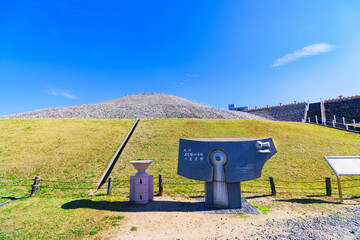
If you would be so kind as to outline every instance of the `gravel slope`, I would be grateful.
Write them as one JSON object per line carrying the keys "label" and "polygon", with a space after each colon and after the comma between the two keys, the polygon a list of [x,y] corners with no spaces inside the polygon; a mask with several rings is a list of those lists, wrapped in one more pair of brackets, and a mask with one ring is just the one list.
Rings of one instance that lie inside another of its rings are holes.
{"label": "gravel slope", "polygon": [[132,95],[96,104],[90,104],[62,107],[50,108],[4,116],[0,118],[141,118],[145,119],[150,118],[188,118],[211,119],[242,119],[265,120],[269,120],[266,118],[243,112],[238,112],[220,109],[210,107],[181,98],[173,95],[157,94],[142,94],[138,95]]}
{"label": "gravel slope", "polygon": [[348,213],[344,215],[334,214],[324,217],[302,217],[294,219],[280,220],[267,220],[266,224],[262,225],[257,228],[257,233],[253,233],[246,237],[248,239],[270,239],[274,240],[281,239],[317,239],[321,240],[336,239],[360,239],[360,208],[353,209],[345,208]]}

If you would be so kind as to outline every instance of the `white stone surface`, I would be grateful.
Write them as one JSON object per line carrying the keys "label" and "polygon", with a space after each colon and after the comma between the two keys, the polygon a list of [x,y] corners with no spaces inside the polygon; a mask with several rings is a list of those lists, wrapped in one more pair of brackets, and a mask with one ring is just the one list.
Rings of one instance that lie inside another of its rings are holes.
{"label": "white stone surface", "polygon": [[326,156],[325,158],[331,167],[338,176],[343,175],[360,175],[360,156]]}

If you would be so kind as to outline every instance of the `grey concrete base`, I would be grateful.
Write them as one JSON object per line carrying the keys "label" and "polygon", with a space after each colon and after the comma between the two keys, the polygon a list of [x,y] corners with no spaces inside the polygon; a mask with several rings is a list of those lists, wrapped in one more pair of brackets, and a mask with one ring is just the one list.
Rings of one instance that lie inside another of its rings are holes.
{"label": "grey concrete base", "polygon": [[242,208],[228,209],[212,209],[206,206],[204,198],[199,198],[194,201],[183,201],[179,199],[174,199],[170,197],[155,197],[153,201],[150,201],[146,204],[137,204],[134,202],[119,202],[119,204],[116,208],[120,211],[127,212],[190,212],[194,213],[215,214],[262,214],[245,199],[241,199]]}
{"label": "grey concrete base", "polygon": [[237,209],[211,209],[205,206],[205,202],[204,199],[199,199],[199,202],[203,203],[195,206],[197,207],[194,210],[194,212],[200,213],[213,214],[261,214],[261,212],[252,205],[245,199],[241,199],[241,203],[242,207]]}

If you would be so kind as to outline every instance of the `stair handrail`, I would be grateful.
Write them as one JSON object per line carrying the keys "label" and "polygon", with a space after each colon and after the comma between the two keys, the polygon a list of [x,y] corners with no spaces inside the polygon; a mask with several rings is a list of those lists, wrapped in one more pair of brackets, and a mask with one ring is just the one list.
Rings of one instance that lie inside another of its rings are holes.
{"label": "stair handrail", "polygon": [[302,122],[306,122],[307,116],[309,109],[309,103],[310,105],[309,101],[308,99],[308,101],[305,108],[304,119],[303,117]]}

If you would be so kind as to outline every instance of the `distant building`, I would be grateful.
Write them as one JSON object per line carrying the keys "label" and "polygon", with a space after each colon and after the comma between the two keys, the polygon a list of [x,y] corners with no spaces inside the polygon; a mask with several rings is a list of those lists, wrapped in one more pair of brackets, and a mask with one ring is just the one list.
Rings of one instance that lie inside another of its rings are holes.
{"label": "distant building", "polygon": [[235,104],[228,104],[228,109],[234,111],[241,111],[248,110],[249,108],[248,106],[238,107],[237,108]]}
{"label": "distant building", "polygon": [[228,110],[235,110],[235,106],[236,108],[235,104],[228,104]]}

